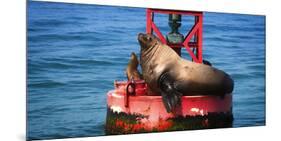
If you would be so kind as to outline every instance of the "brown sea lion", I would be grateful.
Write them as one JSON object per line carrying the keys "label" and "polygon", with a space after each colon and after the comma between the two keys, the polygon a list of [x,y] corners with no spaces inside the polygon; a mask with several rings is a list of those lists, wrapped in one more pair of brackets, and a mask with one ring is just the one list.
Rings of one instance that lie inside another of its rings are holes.
{"label": "brown sea lion", "polygon": [[128,80],[140,80],[142,78],[140,73],[137,68],[139,64],[139,62],[137,58],[137,55],[133,52],[132,51],[131,56],[126,69],[126,75]]}
{"label": "brown sea lion", "polygon": [[141,48],[141,57],[140,61],[143,74],[143,78],[153,92],[161,94],[163,102],[167,111],[167,112],[171,112],[177,105],[181,103],[181,95],[217,95],[222,96],[228,94],[232,92],[234,83],[230,76],[224,72],[208,65],[201,64],[182,59],[181,57],[168,46],[161,43],[161,42],[156,36],[149,34],[144,34],[140,33],[138,36],[138,40],[140,44]]}

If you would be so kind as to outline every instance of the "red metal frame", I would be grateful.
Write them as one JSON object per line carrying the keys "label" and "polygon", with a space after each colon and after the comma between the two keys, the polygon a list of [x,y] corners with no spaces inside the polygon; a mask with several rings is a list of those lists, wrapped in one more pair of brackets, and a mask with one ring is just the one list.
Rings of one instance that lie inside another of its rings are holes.
{"label": "red metal frame", "polygon": [[[167,113],[162,101],[162,96],[151,92],[148,88],[147,83],[143,80],[137,80],[133,81],[115,81],[114,84],[115,89],[107,93],[107,109],[108,107],[106,126],[106,134],[116,134],[138,133],[154,131],[170,131],[187,129],[210,128],[214,128],[211,126],[220,127],[231,127],[233,118],[232,111],[232,94],[227,94],[223,97],[212,95],[202,95],[194,93],[194,95],[182,94],[181,103],[171,113]],[[160,39],[164,43],[175,49],[176,52],[178,48],[184,47],[190,55],[193,61],[199,63],[203,63],[202,52],[202,24],[203,12],[176,11],[152,9],[147,9],[147,27],[146,32],[151,34],[155,33]],[[183,43],[179,44],[169,44],[154,22],[153,19],[155,13],[190,15],[195,17],[194,25],[185,37]],[[180,124],[176,122],[179,116],[181,120]],[[190,125],[191,118],[197,121],[191,124]],[[132,120],[137,122],[127,122]],[[214,115],[219,117],[215,118],[214,119]]]}
{"label": "red metal frame", "polygon": [[[146,26],[146,32],[152,35],[154,31],[155,33],[164,44],[168,44],[169,46],[173,48],[179,48],[184,47],[190,55],[193,61],[198,63],[202,63],[203,61],[202,51],[203,29],[202,31],[203,25],[203,12],[180,11],[171,10],[147,9],[146,14],[147,21]],[[159,29],[154,22],[154,15],[155,13],[166,14],[173,14],[190,15],[195,17],[195,22],[192,28],[185,37],[184,42],[181,44],[171,44],[167,43],[166,39],[165,38]],[[194,37],[195,41],[191,41],[192,37]],[[195,48],[195,52],[192,51],[191,48]]]}

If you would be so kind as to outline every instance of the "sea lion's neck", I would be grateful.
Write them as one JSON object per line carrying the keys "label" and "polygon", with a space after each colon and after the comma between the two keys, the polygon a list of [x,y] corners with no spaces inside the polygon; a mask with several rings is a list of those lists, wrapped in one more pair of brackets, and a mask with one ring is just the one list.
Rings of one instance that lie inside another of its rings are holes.
{"label": "sea lion's neck", "polygon": [[146,64],[149,60],[151,60],[157,51],[159,47],[159,44],[161,43],[155,42],[152,46],[146,49],[142,49],[141,52],[141,62],[142,64]]}

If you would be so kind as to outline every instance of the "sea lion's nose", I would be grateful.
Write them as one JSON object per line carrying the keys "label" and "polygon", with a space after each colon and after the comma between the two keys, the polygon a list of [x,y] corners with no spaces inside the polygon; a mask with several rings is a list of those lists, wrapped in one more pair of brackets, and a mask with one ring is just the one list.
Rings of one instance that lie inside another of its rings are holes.
{"label": "sea lion's nose", "polygon": [[138,39],[139,38],[145,35],[144,33],[139,33],[138,35]]}
{"label": "sea lion's nose", "polygon": [[143,33],[139,33],[138,36],[137,40],[138,38],[139,42],[143,37],[144,36],[146,35]]}

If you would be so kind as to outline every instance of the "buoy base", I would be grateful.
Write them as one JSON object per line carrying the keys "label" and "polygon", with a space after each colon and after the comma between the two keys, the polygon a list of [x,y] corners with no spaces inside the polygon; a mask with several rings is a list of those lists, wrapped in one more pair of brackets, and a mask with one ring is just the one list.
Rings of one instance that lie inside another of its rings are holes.
{"label": "buoy base", "polygon": [[233,119],[232,112],[232,94],[225,94],[224,96],[206,95],[201,95],[199,94],[181,97],[181,103],[169,113],[167,112],[163,103],[161,95],[149,95],[144,81],[136,81],[134,83],[135,92],[132,94],[128,94],[129,86],[133,83],[124,82],[115,82],[115,89],[108,92],[107,95],[107,116],[105,130],[106,134],[120,134],[141,133],[152,132],[173,131],[197,129],[205,129],[216,128],[231,127]]}
{"label": "buoy base", "polygon": [[147,125],[142,123],[141,121],[147,118],[147,116],[139,114],[128,114],[124,112],[115,112],[112,110],[108,108],[107,111],[106,127],[106,131],[105,129],[107,135],[126,134],[127,134],[154,132],[174,131],[189,130],[204,129],[223,128],[232,127],[233,116],[232,113],[209,113],[206,115],[200,116],[202,115],[188,116],[179,116],[160,121],[157,127],[152,127],[152,128],[147,126]]}

